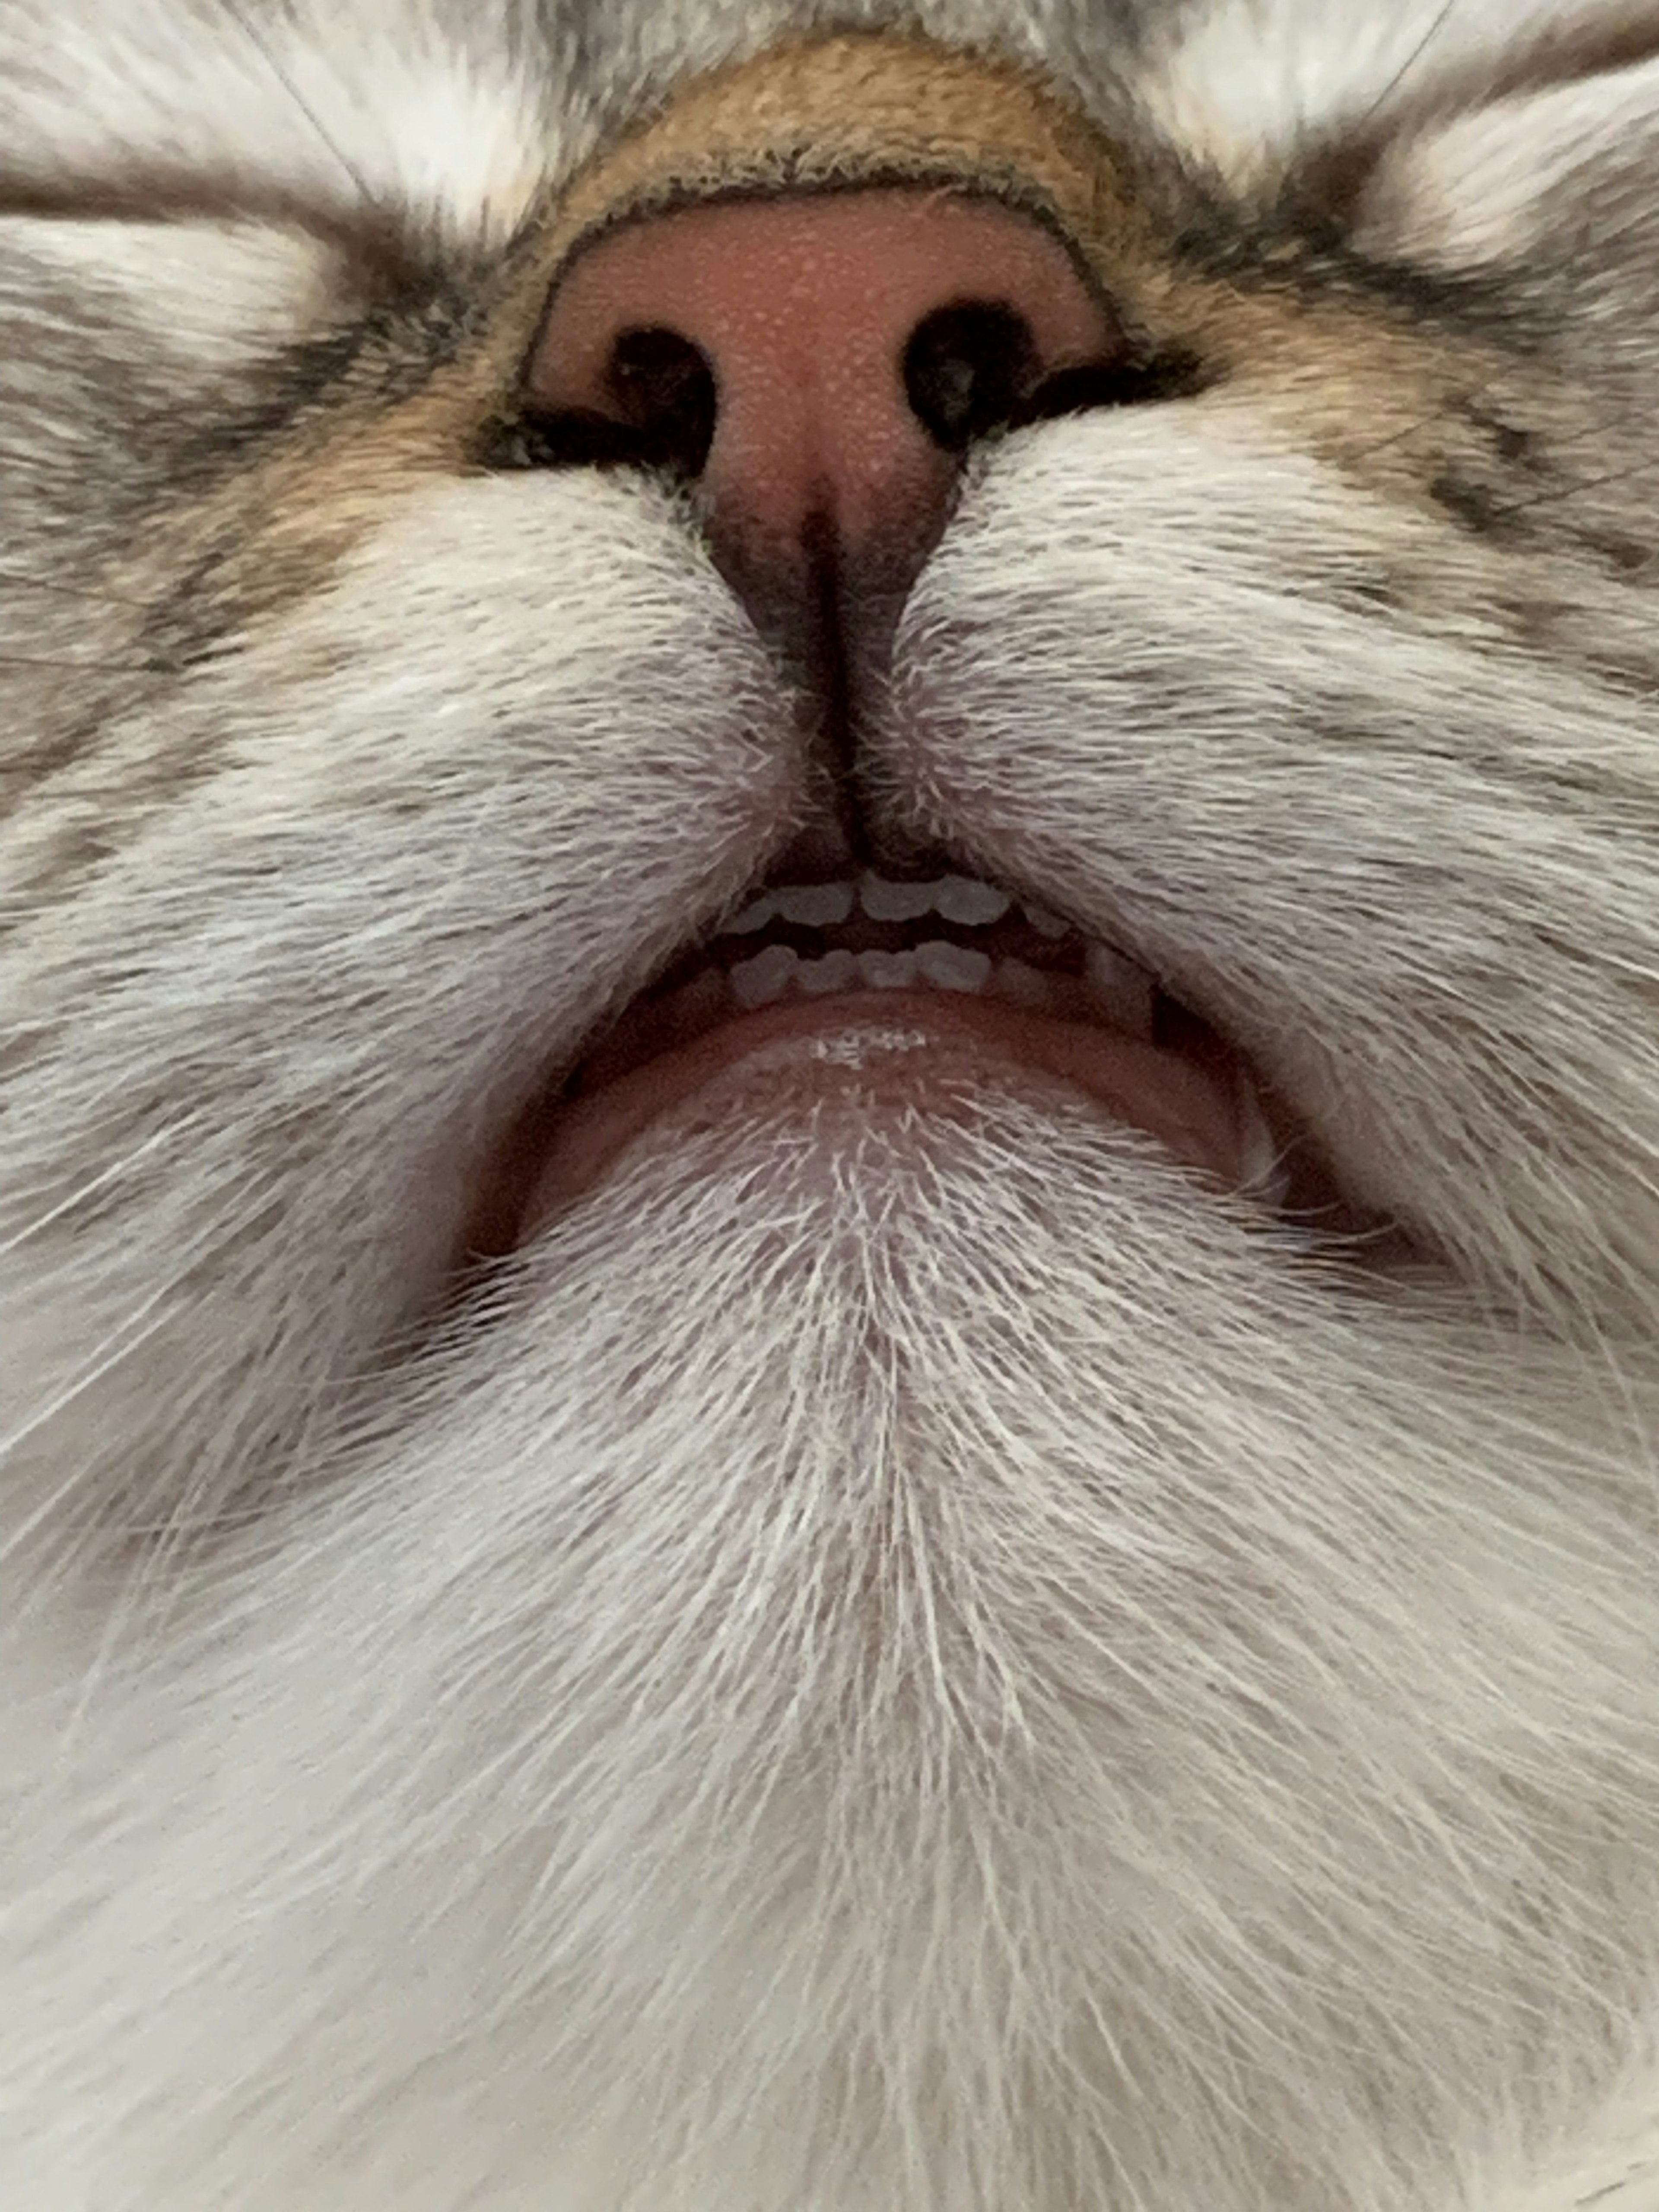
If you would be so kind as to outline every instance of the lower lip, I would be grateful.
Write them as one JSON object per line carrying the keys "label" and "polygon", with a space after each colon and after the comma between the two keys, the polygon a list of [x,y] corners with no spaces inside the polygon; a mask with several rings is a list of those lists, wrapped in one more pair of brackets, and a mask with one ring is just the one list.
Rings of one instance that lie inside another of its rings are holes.
{"label": "lower lip", "polygon": [[931,992],[865,990],[811,1000],[790,1000],[730,1020],[591,1092],[538,1113],[511,1146],[516,1165],[510,1178],[520,1195],[495,1233],[478,1239],[477,1249],[501,1251],[523,1241],[596,1184],[634,1140],[693,1103],[706,1113],[717,1094],[740,1091],[751,1099],[770,1083],[823,1096],[854,1091],[914,1105],[945,1084],[990,1078],[1084,1095],[1112,1120],[1148,1132],[1176,1158],[1233,1188],[1241,1178],[1242,1145],[1237,1075],[1223,1047],[1211,1063],[1094,1026],[1035,1015],[987,998]]}

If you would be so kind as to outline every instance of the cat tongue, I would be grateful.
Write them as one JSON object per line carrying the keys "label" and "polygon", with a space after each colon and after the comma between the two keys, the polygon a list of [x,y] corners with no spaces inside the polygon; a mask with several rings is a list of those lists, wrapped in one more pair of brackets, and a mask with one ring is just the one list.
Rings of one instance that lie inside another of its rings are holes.
{"label": "cat tongue", "polygon": [[837,1097],[895,1108],[959,1111],[987,1082],[1085,1097],[1112,1119],[1148,1132],[1176,1158],[1235,1188],[1242,1179],[1244,1148],[1238,1066],[1227,1048],[1179,1053],[1089,1022],[1058,1019],[967,994],[864,990],[805,1002],[793,1000],[725,1021],[561,1103],[538,1133],[517,1237],[526,1236],[594,1184],[629,1146],[659,1124],[720,1121],[742,1106],[787,1107],[791,1095],[816,1105]]}

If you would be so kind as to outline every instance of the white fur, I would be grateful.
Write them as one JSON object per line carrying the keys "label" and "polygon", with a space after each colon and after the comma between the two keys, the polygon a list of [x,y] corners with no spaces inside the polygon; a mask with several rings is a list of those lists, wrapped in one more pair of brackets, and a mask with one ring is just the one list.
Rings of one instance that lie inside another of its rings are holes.
{"label": "white fur", "polygon": [[[1391,152],[1373,188],[1365,242],[1429,265],[1475,270],[1497,264],[1521,268],[1545,225],[1545,210],[1598,166],[1623,179],[1641,170],[1641,148],[1650,143],[1659,105],[1659,68],[1650,64],[1455,114],[1407,137]],[[1616,229],[1622,210],[1604,202],[1595,233]]]}
{"label": "white fur", "polygon": [[[1309,135],[1370,122],[1432,92],[1449,74],[1542,36],[1562,37],[1641,10],[1602,0],[1414,0],[1401,6],[1340,7],[1327,0],[1238,0],[1238,4],[1152,12],[1152,23],[1159,28],[1140,87],[1143,99],[1181,143],[1210,161],[1240,190],[1279,174],[1287,153]],[[1623,90],[1616,76],[1589,96],[1594,112],[1603,114]],[[1503,116],[1506,154],[1529,142]],[[1548,148],[1534,177],[1534,191],[1547,176]]]}
{"label": "white fur", "polygon": [[[411,477],[324,582],[160,690],[114,684],[88,742],[0,811],[0,1511],[9,1849],[0,2010],[10,2203],[36,2212],[1659,2212],[1659,753],[1651,690],[1629,680],[1646,606],[1559,546],[1525,555],[1524,591],[1559,601],[1553,655],[1501,630],[1510,557],[1337,465],[1283,391],[1246,380],[1196,403],[1045,426],[987,455],[908,610],[868,759],[882,814],[1075,911],[1228,1019],[1322,1131],[1356,1188],[1419,1231],[1421,1257],[1389,1270],[1194,1184],[1131,1132],[990,1083],[922,1099],[756,1095],[646,1145],[472,1297],[440,1305],[471,1171],[549,1061],[766,866],[802,818],[810,775],[783,682],[669,496],[621,477]],[[711,9],[617,14],[579,85],[480,16],[455,31],[435,7],[282,34],[325,125],[430,234],[485,244],[628,89],[773,27]],[[156,5],[145,30],[87,8],[84,86],[15,93],[43,165],[237,142],[239,161],[330,201],[340,171],[222,20]],[[1164,128],[1223,112],[1243,139],[1295,138],[1314,86],[1375,87],[1346,10],[1215,4],[1149,64]],[[118,658],[121,610],[43,590],[105,495],[78,465],[0,566],[8,651]],[[140,313],[53,307],[88,349],[175,344],[181,262],[117,228],[107,265]],[[319,263],[213,233],[176,241],[255,313],[307,331]],[[21,343],[0,417],[39,493],[58,399],[38,269],[16,280]],[[1508,228],[1532,140],[1494,117],[1481,161],[1442,164],[1421,198],[1479,235],[1483,177]],[[80,692],[27,659],[0,668],[10,741],[22,749]],[[1059,5],[954,19],[1060,57],[1089,29]],[[97,249],[53,229],[22,249],[73,295]],[[1647,503],[1625,480],[1589,495],[1633,527]],[[1435,11],[1413,3],[1383,45],[1414,54]],[[388,98],[368,112],[363,53],[387,55]],[[537,155],[526,118],[575,118]],[[1659,377],[1659,330],[1621,331]]]}

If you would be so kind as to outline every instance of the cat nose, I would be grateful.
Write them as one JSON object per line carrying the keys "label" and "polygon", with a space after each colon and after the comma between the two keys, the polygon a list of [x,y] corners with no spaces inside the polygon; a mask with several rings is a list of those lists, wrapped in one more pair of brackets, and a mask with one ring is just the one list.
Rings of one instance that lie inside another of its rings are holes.
{"label": "cat nose", "polygon": [[827,546],[850,573],[878,586],[908,586],[942,531],[962,458],[975,440],[1024,418],[1046,386],[1119,352],[1117,325],[1066,246],[1039,221],[995,201],[909,187],[717,201],[621,224],[579,255],[554,294],[532,369],[530,398],[538,410],[587,434],[590,453],[656,463],[694,481],[717,562],[750,600],[785,577],[810,572]]}

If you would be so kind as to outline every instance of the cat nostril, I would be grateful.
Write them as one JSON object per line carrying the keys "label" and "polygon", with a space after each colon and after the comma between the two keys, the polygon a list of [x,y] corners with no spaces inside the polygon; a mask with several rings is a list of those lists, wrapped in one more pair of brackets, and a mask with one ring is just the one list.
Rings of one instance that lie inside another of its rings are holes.
{"label": "cat nostril", "polygon": [[939,447],[951,453],[962,453],[974,440],[1014,423],[1040,374],[1040,355],[1031,330],[1024,318],[1006,305],[969,303],[943,307],[927,315],[908,340],[902,359],[902,380],[911,410]]}
{"label": "cat nostril", "polygon": [[718,416],[718,391],[713,367],[700,347],[668,327],[632,327],[620,335],[612,349],[605,375],[607,392],[622,421],[639,434],[642,447],[657,463],[694,478],[703,473],[714,441]]}
{"label": "cat nostril", "polygon": [[621,222],[579,251],[556,282],[524,388],[533,454],[546,459],[657,465],[696,481],[696,505],[717,565],[758,612],[822,566],[823,552],[889,599],[907,587],[947,522],[961,458],[976,439],[1026,419],[1045,380],[1122,355],[1125,340],[1113,312],[1068,246],[1037,219],[993,201],[928,188],[876,188],[714,200]]}

